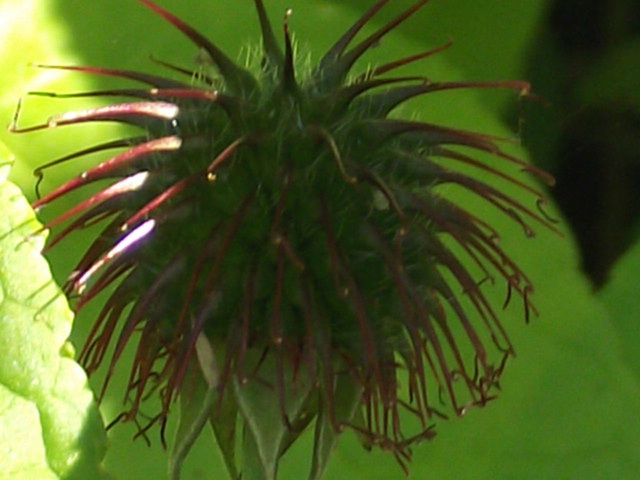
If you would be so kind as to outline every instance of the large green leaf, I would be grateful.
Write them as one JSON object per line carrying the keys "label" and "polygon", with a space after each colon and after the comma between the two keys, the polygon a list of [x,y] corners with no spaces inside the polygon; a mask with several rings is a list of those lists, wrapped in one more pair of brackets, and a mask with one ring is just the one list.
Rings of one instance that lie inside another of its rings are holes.
{"label": "large green leaf", "polygon": [[[505,247],[530,275],[537,288],[533,298],[542,314],[525,328],[521,306],[514,303],[502,314],[519,355],[507,368],[500,397],[484,409],[472,411],[466,419],[439,422],[437,440],[414,448],[413,478],[456,479],[633,478],[640,469],[640,427],[636,407],[640,392],[637,377],[633,377],[615,326],[598,301],[594,299],[578,267],[575,247],[569,235],[564,239],[542,232],[537,239],[526,240],[520,229],[487,208],[491,223],[503,229]],[[525,37],[533,31],[544,2],[509,2],[508,14],[521,9],[527,33],[516,41],[498,27],[517,29],[518,24],[487,9],[455,8],[452,0],[433,0],[415,22],[408,24],[407,36],[391,35],[376,51],[380,61],[412,54],[446,41],[454,23],[464,26],[453,50],[408,69],[407,74],[420,73],[436,80],[466,79],[468,75],[451,66],[450,54],[459,66],[464,63],[455,55],[470,56],[482,52],[484,73],[476,69],[473,79],[493,79],[510,75],[524,58]],[[132,0],[114,1],[98,0],[79,8],[75,0],[39,1],[39,5],[56,5],[56,13],[34,29],[49,32],[64,27],[64,37],[70,39],[65,55],[74,54],[81,63],[158,71],[147,56],[151,55],[189,67],[198,55],[181,36]],[[315,58],[372,2],[349,3],[303,0],[264,0],[276,23],[286,7],[294,7],[291,25],[302,52],[312,51]],[[231,2],[166,0],[161,3],[190,21],[232,54],[247,44],[246,35],[256,38],[257,24],[249,0]],[[488,108],[471,92],[455,92],[421,101],[400,113],[409,116],[417,112],[431,120],[506,136],[511,132],[496,120],[496,108]],[[136,426],[115,426],[106,464],[121,479],[166,478],[166,457],[157,440],[150,450],[142,441],[131,442]],[[325,478],[335,480],[347,478],[404,479],[391,455],[364,452],[354,435],[348,434],[339,442]],[[34,165],[52,158],[51,139],[56,139],[55,149],[70,151],[94,142],[85,136],[80,146],[77,133],[60,140],[63,129],[33,144],[30,135],[10,138],[12,150],[29,156]],[[203,435],[192,450],[183,470],[183,479],[219,479],[225,470],[221,460],[212,455],[211,437]],[[313,432],[309,430],[284,458],[280,478],[307,478]],[[117,414],[128,372],[122,367],[105,399],[104,409],[109,419]],[[69,272],[80,244],[71,240],[53,254],[60,272]],[[63,85],[48,88],[67,91],[81,90],[85,77],[67,74]],[[81,338],[95,312],[87,309],[76,335]],[[506,292],[498,285],[486,289],[500,304]],[[23,61],[59,61],[60,52],[52,59],[38,55]],[[438,10],[433,25],[424,25],[420,19],[431,18],[430,8]],[[70,107],[58,100],[47,106],[62,112]],[[396,11],[412,2],[390,2],[391,11]],[[1,115],[8,120],[14,108],[2,105]],[[23,176],[22,185],[31,192],[32,181]],[[69,169],[59,168],[58,177],[68,176]],[[33,106],[41,121],[46,112]],[[467,47],[461,47],[462,37],[470,39]]]}
{"label": "large green leaf", "polygon": [[[43,63],[74,63],[78,61],[69,47],[67,32],[63,23],[58,21],[53,9],[53,2],[38,0],[5,0],[0,3],[0,63],[2,70],[0,77],[0,138],[19,159],[10,173],[10,178],[15,181],[25,181],[32,177],[30,165],[41,162],[43,158],[36,158],[37,152],[50,152],[55,155],[59,151],[54,144],[41,135],[37,134],[29,139],[20,140],[20,136],[10,134],[6,128],[9,124],[19,99],[29,91],[61,88],[60,82],[69,83],[63,74],[54,70],[46,71],[35,68],[32,64]],[[25,122],[36,121],[38,117],[30,115],[31,109],[25,109]]]}
{"label": "large green leaf", "polygon": [[[74,349],[67,341],[73,316],[61,292],[52,280],[48,264],[40,254],[46,235],[42,232],[28,203],[17,187],[5,180],[7,169],[6,164],[0,167],[0,293],[0,428],[0,478],[8,480],[61,479],[98,479],[106,477],[100,465],[106,448],[105,432],[84,372],[73,360]],[[8,155],[1,143],[0,165],[7,161]]]}

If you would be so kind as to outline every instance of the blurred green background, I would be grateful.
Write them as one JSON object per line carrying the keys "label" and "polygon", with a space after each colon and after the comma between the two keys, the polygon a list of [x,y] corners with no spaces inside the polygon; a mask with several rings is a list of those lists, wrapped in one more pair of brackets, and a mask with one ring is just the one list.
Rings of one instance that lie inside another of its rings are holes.
{"label": "blurred green background", "polygon": [[[511,95],[488,92],[456,92],[422,100],[402,111],[446,124],[506,136],[521,135],[533,161],[557,175],[558,185],[551,193],[560,209],[551,213],[560,219],[565,238],[541,231],[536,239],[526,240],[520,228],[497,216],[490,222],[508,233],[503,243],[536,284],[535,302],[541,315],[528,326],[523,325],[522,306],[514,302],[502,314],[519,356],[507,367],[499,399],[463,418],[439,423],[437,440],[414,447],[412,479],[634,479],[640,470],[640,328],[636,325],[640,312],[640,247],[637,243],[640,188],[640,7],[632,0],[601,2],[578,1],[432,0],[420,13],[387,38],[361,63],[386,61],[455,40],[453,48],[406,71],[439,80],[486,80],[529,79],[542,100],[515,102]],[[18,98],[30,90],[81,91],[124,83],[31,67],[27,63],[82,64],[165,73],[149,56],[186,66],[194,65],[198,52],[176,31],[132,0],[0,0],[0,55],[3,73],[0,82],[0,120],[9,124]],[[316,59],[374,0],[264,0],[276,26],[288,6],[294,9],[291,25],[301,54]],[[166,0],[157,1],[199,29],[230,54],[244,55],[257,38],[257,24],[251,0]],[[64,153],[123,134],[114,127],[85,126],[20,135],[1,131],[0,138],[18,158],[11,177],[31,199],[35,198],[33,168]],[[137,430],[134,425],[118,425],[111,430],[106,467],[118,479],[166,479],[166,456],[154,431],[149,448],[143,440],[130,441]],[[354,436],[347,432],[336,451],[326,478],[332,480],[363,478],[376,480],[404,478],[390,454],[363,451]],[[223,478],[223,466],[207,433],[201,438],[184,471],[184,480]],[[20,125],[40,124],[48,115],[81,107],[78,101],[26,98]],[[311,437],[307,436],[284,457],[280,479],[306,478]],[[49,254],[54,273],[61,282],[72,269],[84,239],[72,239]],[[125,365],[101,408],[107,423],[121,411],[121,386],[129,373]],[[42,188],[45,192],[82,167],[83,160],[48,172]],[[95,307],[79,314],[72,340],[80,346],[96,311]],[[413,2],[394,0],[374,19],[373,26],[380,25]],[[506,291],[498,284],[488,292],[500,305]],[[62,203],[41,214],[48,220],[70,203]],[[92,384],[100,387],[99,374]]]}

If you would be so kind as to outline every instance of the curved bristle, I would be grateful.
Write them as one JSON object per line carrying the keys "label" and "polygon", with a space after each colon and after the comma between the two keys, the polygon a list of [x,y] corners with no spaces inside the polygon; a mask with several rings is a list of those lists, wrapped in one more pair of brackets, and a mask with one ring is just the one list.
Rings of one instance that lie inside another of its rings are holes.
{"label": "curved bristle", "polygon": [[440,46],[424,52],[406,57],[380,66],[375,68],[371,74],[373,76],[381,75],[395,69],[426,58],[430,57],[450,48],[453,44],[453,40],[446,43]]}
{"label": "curved bristle", "polygon": [[255,5],[259,20],[262,36],[262,41],[264,50],[266,56],[273,65],[281,68],[284,64],[284,56],[278,44],[268,17],[262,0],[254,0]]}
{"label": "curved bristle", "polygon": [[249,93],[255,91],[258,86],[254,77],[246,70],[240,67],[209,40],[193,28],[177,17],[158,5],[148,0],[136,0],[146,6],[169,22],[197,45],[205,50],[210,56],[231,89],[237,93]]}
{"label": "curved bristle", "polygon": [[378,43],[381,39],[398,26],[413,15],[431,0],[421,0],[394,19],[378,30],[340,57],[337,63],[340,69],[346,73],[350,70],[354,63],[359,58],[374,45]]}
{"label": "curved bristle", "polygon": [[36,209],[50,203],[58,198],[92,182],[106,177],[112,174],[116,170],[129,165],[140,158],[157,152],[178,150],[182,144],[182,140],[178,137],[172,136],[155,139],[136,145],[128,150],[101,163],[97,166],[83,173],[78,177],[66,183],[41,199],[37,200],[32,206]]}
{"label": "curved bristle", "polygon": [[324,88],[333,88],[343,82],[346,76],[354,64],[362,55],[391,31],[422,8],[430,0],[421,0],[355,46],[350,50],[345,52],[345,50],[354,37],[373,16],[376,12],[386,4],[389,0],[379,2],[356,22],[352,28],[333,46],[321,61],[318,71],[323,75],[319,78],[325,86]]}
{"label": "curved bristle", "polygon": [[[362,102],[368,102],[371,106],[371,111],[381,117],[386,117],[394,108],[411,99],[422,95],[439,91],[462,89],[512,89],[521,94],[529,91],[530,85],[526,82],[511,81],[505,82],[431,82],[424,78],[420,84],[403,86],[394,88],[387,91],[364,98]],[[393,83],[398,80],[408,80],[412,77],[407,77],[399,79],[385,79],[365,80],[360,83],[364,84],[378,82],[380,86],[386,83]]]}
{"label": "curved bristle", "polygon": [[82,66],[49,65],[43,64],[37,64],[38,68],[66,70],[98,75],[118,77],[132,80],[151,85],[158,88],[188,88],[190,85],[163,77],[143,73],[125,70]]}
{"label": "curved bristle", "polygon": [[343,35],[328,51],[320,61],[318,70],[323,72],[327,69],[332,67],[337,60],[344,52],[348,46],[358,33],[373,17],[381,8],[389,2],[389,0],[380,0],[368,11],[360,17],[356,23],[346,31]]}
{"label": "curved bristle", "polygon": [[292,93],[297,93],[297,88],[295,76],[294,59],[294,55],[292,41],[288,25],[288,20],[292,13],[292,9],[288,9],[284,17],[283,28],[285,43],[285,50],[283,70],[283,83],[286,90]]}

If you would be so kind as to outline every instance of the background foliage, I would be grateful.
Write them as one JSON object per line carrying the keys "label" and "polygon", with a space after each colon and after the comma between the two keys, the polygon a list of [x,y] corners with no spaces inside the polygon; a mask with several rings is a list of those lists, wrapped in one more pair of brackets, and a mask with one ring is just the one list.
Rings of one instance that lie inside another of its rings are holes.
{"label": "background foliage", "polygon": [[[513,303],[502,313],[519,355],[507,368],[499,399],[461,419],[438,423],[438,438],[415,448],[412,477],[442,479],[634,478],[640,468],[640,418],[637,414],[640,391],[640,337],[636,324],[640,310],[637,291],[640,244],[620,259],[602,293],[593,293],[591,281],[580,271],[581,256],[569,223],[560,212],[552,212],[564,225],[565,239],[540,231],[536,239],[526,240],[520,230],[501,217],[490,220],[506,231],[504,243],[538,287],[533,300],[542,314],[525,327],[521,305]],[[530,146],[543,165],[557,173],[566,168],[557,141],[565,124],[602,92],[592,85],[634,85],[616,80],[634,75],[627,67],[637,55],[638,47],[599,56],[601,61],[575,83],[564,80],[563,89],[582,88],[583,95],[569,105],[557,101],[552,92],[562,91],[553,78],[565,79],[572,64],[550,22],[555,8],[548,2],[507,2],[503,0],[433,0],[419,15],[377,48],[375,60],[380,62],[454,40],[454,48],[409,70],[439,80],[497,80],[531,77],[535,88],[553,101],[550,107],[535,106],[527,130]],[[189,66],[198,55],[187,41],[132,0],[3,0],[0,4],[0,56],[5,73],[0,84],[0,119],[8,125],[18,97],[30,90],[78,91],[96,88],[96,79],[27,67],[27,62],[86,64],[159,72],[149,56]],[[295,10],[290,24],[302,53],[320,54],[372,1],[368,0],[264,0],[276,24],[287,6]],[[506,124],[517,127],[516,105],[508,96],[488,93],[458,92],[415,104],[416,113],[449,125],[513,136],[500,118],[501,113],[510,118]],[[232,54],[257,39],[257,24],[250,1],[167,0],[158,2],[185,18]],[[0,134],[17,159],[11,178],[33,199],[33,168],[73,149],[118,135],[114,129],[73,128],[22,135]],[[135,425],[119,425],[109,432],[111,444],[104,465],[115,478],[130,479],[165,478],[166,457],[154,432],[150,448],[142,438],[131,443]],[[325,478],[332,480],[347,478],[393,479],[403,477],[392,457],[379,452],[365,453],[351,433],[342,439]],[[219,479],[223,468],[211,444],[211,438],[205,434],[189,458],[184,479]],[[49,113],[67,111],[80,105],[71,101],[26,99],[21,124],[41,123]],[[49,254],[55,276],[61,281],[72,268],[84,241],[74,238]],[[285,457],[280,478],[304,478],[308,469],[309,435]],[[107,423],[120,412],[121,389],[114,385],[100,408]],[[88,309],[77,318],[72,340],[80,345],[96,311]],[[45,191],[80,168],[72,165],[50,171],[42,186]],[[379,24],[412,2],[400,0],[391,3],[376,20]],[[506,292],[498,284],[488,291],[500,305]],[[637,97],[619,104],[622,111],[637,112]],[[598,191],[603,202],[618,191],[615,181],[608,191]],[[580,152],[580,136],[568,153]],[[612,149],[599,149],[605,163]],[[640,161],[632,144],[630,158]],[[94,387],[102,384],[99,376],[92,380]],[[627,221],[626,228],[633,233],[633,221]],[[53,209],[42,213],[52,219]]]}

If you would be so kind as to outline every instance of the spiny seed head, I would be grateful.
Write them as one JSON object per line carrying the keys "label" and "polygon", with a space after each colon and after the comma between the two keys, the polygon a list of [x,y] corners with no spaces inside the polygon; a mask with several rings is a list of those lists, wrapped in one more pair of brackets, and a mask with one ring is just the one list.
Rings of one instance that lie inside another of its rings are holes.
{"label": "spiny seed head", "polygon": [[[531,282],[499,245],[499,233],[485,220],[437,193],[439,184],[456,184],[520,223],[528,236],[534,235],[530,222],[553,228],[548,219],[489,184],[455,168],[471,166],[529,191],[541,204],[543,196],[505,171],[509,166],[525,170],[551,183],[549,176],[502,151],[492,136],[388,116],[396,107],[413,98],[438,91],[465,88],[505,88],[527,93],[528,85],[522,82],[467,83],[455,82],[434,83],[425,78],[387,76],[392,70],[436,53],[445,47],[411,56],[353,75],[352,66],[370,47],[428,2],[419,2],[357,44],[354,37],[389,0],[376,2],[329,50],[310,72],[296,71],[290,32],[284,19],[284,49],[276,39],[261,0],[254,0],[262,32],[263,57],[257,73],[238,65],[201,34],[150,0],[138,0],[186,35],[209,56],[216,69],[198,73],[168,64],[184,81],[106,68],[47,66],[131,80],[143,86],[77,94],[32,93],[57,97],[90,96],[130,97],[128,102],[55,116],[43,125],[13,130],[25,131],[99,121],[116,121],[139,127],[141,134],[90,147],[40,167],[36,173],[64,161],[96,152],[114,151],[114,155],[35,202],[39,208],[82,187],[108,178],[112,183],[45,226],[65,225],[49,246],[101,220],[107,224],[78,263],[66,286],[66,293],[78,295],[78,310],[107,288],[116,284],[95,323],[80,358],[90,373],[99,367],[113,344],[105,387],[127,343],[141,331],[130,376],[126,419],[136,419],[142,399],[157,388],[163,408],[153,420],[163,422],[181,391],[190,365],[198,358],[203,375],[217,388],[219,397],[235,398],[247,383],[262,381],[277,400],[285,425],[301,430],[316,416],[337,431],[354,427],[365,443],[392,450],[403,462],[413,441],[432,437],[431,417],[446,417],[446,404],[458,415],[493,398],[505,361],[514,352],[508,337],[468,265],[479,266],[487,278],[502,277],[511,291],[523,297],[528,313]],[[504,172],[474,157],[473,151],[492,154],[504,162]],[[306,385],[304,407],[294,411],[288,403],[300,384]],[[201,344],[207,345],[216,368],[204,368]],[[404,428],[412,415],[421,427],[409,435]],[[343,392],[352,389],[352,408]],[[266,373],[268,363],[274,363],[273,375]]]}

